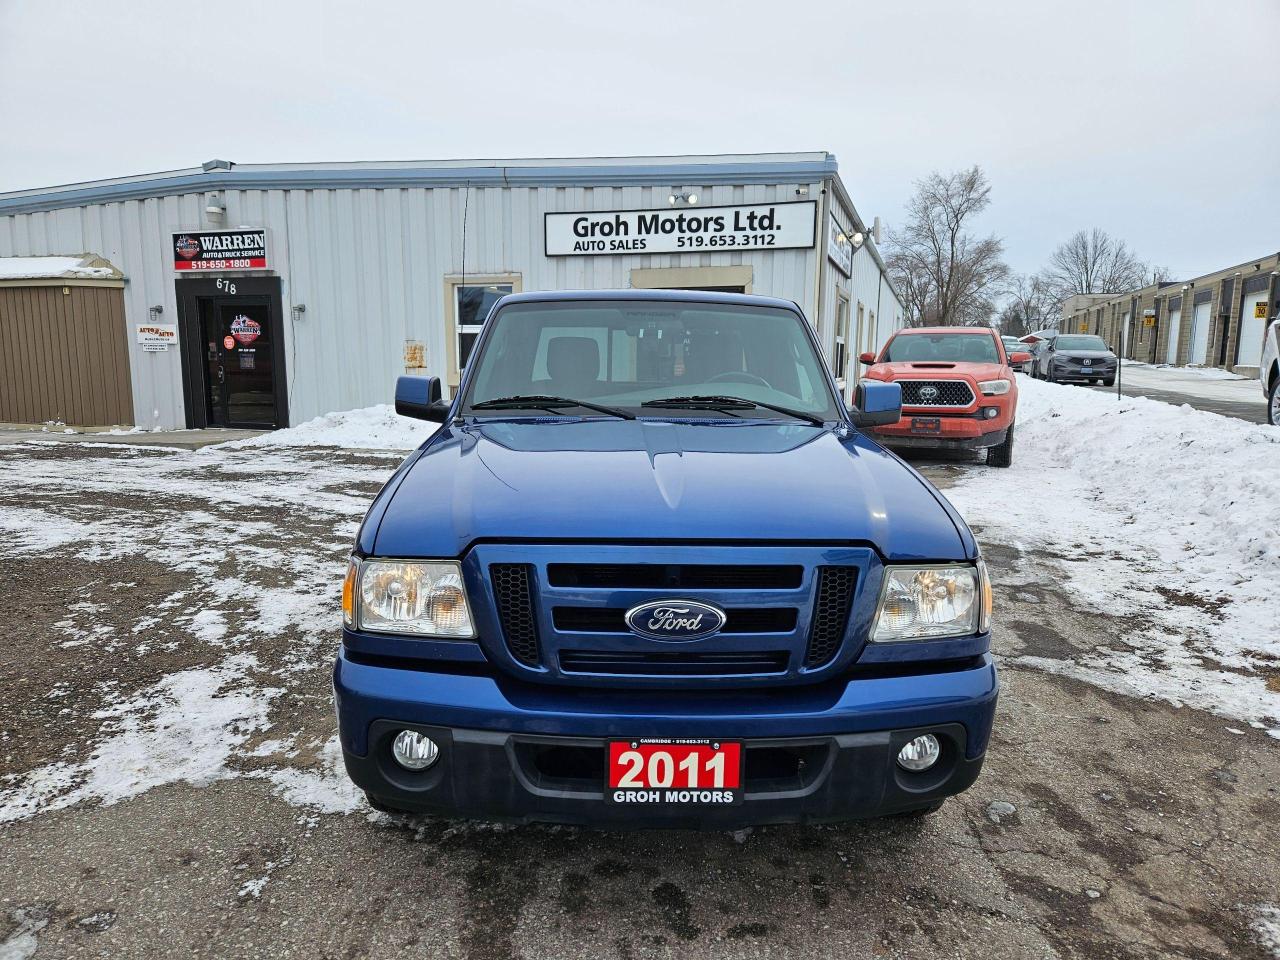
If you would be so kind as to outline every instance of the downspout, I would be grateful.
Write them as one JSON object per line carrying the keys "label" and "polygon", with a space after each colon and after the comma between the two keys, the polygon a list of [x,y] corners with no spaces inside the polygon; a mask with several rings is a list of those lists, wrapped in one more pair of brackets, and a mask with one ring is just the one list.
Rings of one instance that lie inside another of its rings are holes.
{"label": "downspout", "polygon": [[822,197],[820,207],[819,222],[815,227],[820,240],[818,245],[815,270],[815,314],[813,321],[815,332],[819,334],[820,345],[830,364],[831,357],[825,334],[822,330],[823,290],[823,274],[825,267],[829,234],[828,228],[830,195],[833,188],[832,178],[822,180]]}

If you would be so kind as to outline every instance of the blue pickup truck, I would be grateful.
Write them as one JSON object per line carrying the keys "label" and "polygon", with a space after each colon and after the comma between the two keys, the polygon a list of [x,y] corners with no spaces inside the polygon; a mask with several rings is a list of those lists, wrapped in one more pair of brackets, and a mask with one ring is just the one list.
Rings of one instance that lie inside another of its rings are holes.
{"label": "blue pickup truck", "polygon": [[400,378],[396,411],[441,425],[377,494],[358,534],[343,590],[344,630],[333,679],[346,770],[375,808],[472,818],[621,827],[737,828],[745,825],[928,813],[974,782],[984,760],[999,688],[989,647],[990,585],[975,539],[960,516],[925,479],[861,430],[900,418],[900,387],[866,382],[846,409],[799,306],[778,299],[707,292],[595,291],[518,294],[500,299],[487,319],[453,401],[443,401],[436,378]]}

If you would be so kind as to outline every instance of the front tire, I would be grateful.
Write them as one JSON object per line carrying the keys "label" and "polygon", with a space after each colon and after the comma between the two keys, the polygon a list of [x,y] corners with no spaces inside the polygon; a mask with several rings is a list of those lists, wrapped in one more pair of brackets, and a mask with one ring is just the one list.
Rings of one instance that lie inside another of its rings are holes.
{"label": "front tire", "polygon": [[1112,378],[1106,379],[1102,381],[1102,385],[1109,387],[1114,386],[1115,380],[1113,376]]}
{"label": "front tire", "polygon": [[1277,374],[1273,381],[1269,392],[1268,411],[1268,415],[1269,423],[1273,425],[1280,425],[1280,373]]}
{"label": "front tire", "polygon": [[1007,431],[1004,441],[998,445],[988,448],[987,455],[987,465],[996,467],[1005,468],[1011,466],[1013,455],[1014,433],[1014,426],[1012,423]]}

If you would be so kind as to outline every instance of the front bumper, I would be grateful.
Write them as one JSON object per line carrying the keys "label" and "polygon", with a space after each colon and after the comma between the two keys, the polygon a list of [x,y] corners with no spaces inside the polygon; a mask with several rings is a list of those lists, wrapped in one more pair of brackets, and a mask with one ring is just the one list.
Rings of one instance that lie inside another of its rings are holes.
{"label": "front bumper", "polygon": [[[989,654],[932,673],[904,670],[902,675],[873,675],[798,690],[744,691],[573,691],[510,682],[486,675],[437,673],[355,662],[342,653],[335,666],[334,687],[344,759],[352,781],[388,806],[448,816],[521,822],[536,821],[620,828],[651,827],[729,829],[755,824],[834,821],[882,815],[918,807],[968,788],[981,770],[998,694],[998,680]],[[605,794],[605,743],[609,738],[706,737],[743,740],[747,757],[743,801],[731,806],[641,806],[610,803]],[[395,765],[389,747],[397,730],[415,728],[438,741],[441,757],[429,770],[413,774]],[[928,772],[910,775],[893,762],[900,747],[920,732],[935,732],[944,742],[943,758]]]}
{"label": "front bumper", "polygon": [[1114,365],[1107,367],[1098,366],[1087,368],[1076,366],[1064,367],[1055,365],[1052,370],[1052,377],[1058,381],[1073,381],[1088,382],[1094,380],[1114,379],[1116,375],[1116,369]]}
{"label": "front bumper", "polygon": [[960,436],[942,434],[936,435],[907,435],[897,434],[877,435],[878,442],[893,448],[930,449],[975,450],[996,446],[1004,442],[1007,435],[1007,429],[1000,429],[988,433]]}

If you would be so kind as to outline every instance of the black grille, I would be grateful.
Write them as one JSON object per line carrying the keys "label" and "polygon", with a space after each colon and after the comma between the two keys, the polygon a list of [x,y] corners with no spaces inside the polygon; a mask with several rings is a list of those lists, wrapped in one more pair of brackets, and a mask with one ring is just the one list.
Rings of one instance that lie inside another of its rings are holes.
{"label": "black grille", "polygon": [[902,402],[904,406],[944,406],[963,407],[973,403],[974,397],[969,385],[963,381],[943,380],[899,380],[902,391]]}
{"label": "black grille", "polygon": [[[582,607],[554,607],[553,612],[553,621],[557,630],[602,633],[629,633],[625,620],[626,609],[621,608]],[[723,634],[734,633],[786,633],[794,630],[797,622],[797,611],[793,608],[727,608],[726,612],[726,623],[719,632]]]}
{"label": "black grille", "polygon": [[497,605],[499,618],[508,649],[517,660],[530,666],[539,664],[539,644],[531,589],[532,567],[526,564],[492,564],[489,569],[491,582]]}
{"label": "black grille", "polygon": [[775,565],[645,564],[553,564],[547,566],[548,583],[553,586],[576,586],[602,588],[750,589],[794,589],[800,587],[804,569],[797,565]]}
{"label": "black grille", "polygon": [[559,656],[561,670],[567,673],[666,676],[741,675],[784,673],[789,659],[786,651],[723,653],[658,653],[604,652],[564,650]]}
{"label": "black grille", "polygon": [[805,662],[807,667],[819,666],[831,660],[838,650],[846,628],[857,576],[856,567],[825,566],[818,568],[818,586],[815,602],[812,627]]}

